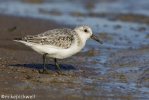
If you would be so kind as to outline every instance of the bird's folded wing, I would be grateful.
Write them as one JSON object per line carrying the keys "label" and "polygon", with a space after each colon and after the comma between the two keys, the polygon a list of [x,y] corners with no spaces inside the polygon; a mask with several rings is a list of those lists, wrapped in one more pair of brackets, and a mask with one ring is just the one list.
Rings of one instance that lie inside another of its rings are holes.
{"label": "bird's folded wing", "polygon": [[72,36],[72,31],[69,29],[55,29],[53,30],[52,30],[42,33],[38,35],[29,35],[23,38],[24,41],[36,44],[44,45],[48,45],[56,48],[61,48],[66,49],[70,47],[74,39],[73,34]]}

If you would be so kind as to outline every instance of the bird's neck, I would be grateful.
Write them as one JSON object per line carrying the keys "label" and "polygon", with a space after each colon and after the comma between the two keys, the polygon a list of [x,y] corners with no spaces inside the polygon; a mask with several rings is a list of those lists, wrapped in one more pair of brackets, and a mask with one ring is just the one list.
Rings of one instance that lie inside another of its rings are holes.
{"label": "bird's neck", "polygon": [[80,34],[75,33],[75,35],[76,43],[78,47],[83,48],[86,42],[86,40],[82,37],[78,35]]}

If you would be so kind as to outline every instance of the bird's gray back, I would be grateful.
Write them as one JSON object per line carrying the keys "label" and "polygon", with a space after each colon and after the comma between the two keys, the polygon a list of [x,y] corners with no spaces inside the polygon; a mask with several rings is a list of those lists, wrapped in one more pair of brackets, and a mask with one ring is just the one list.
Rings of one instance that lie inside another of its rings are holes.
{"label": "bird's gray back", "polygon": [[66,28],[62,28],[64,29],[56,29],[50,30],[40,34],[36,35],[29,35],[23,38],[24,41],[37,44],[46,45],[50,45],[60,48],[66,49],[70,47],[74,39],[73,35],[74,33],[74,31],[70,29]]}

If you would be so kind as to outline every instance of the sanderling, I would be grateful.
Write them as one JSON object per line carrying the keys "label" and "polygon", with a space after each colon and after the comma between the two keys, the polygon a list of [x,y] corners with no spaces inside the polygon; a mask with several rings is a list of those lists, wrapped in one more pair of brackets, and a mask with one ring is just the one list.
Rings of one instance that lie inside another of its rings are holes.
{"label": "sanderling", "polygon": [[27,35],[26,37],[22,38],[14,38],[14,41],[20,42],[30,47],[37,52],[43,55],[43,69],[42,73],[47,73],[45,62],[46,60],[46,56],[53,58],[54,58],[54,62],[60,73],[62,73],[59,66],[57,62],[57,59],[61,59],[69,57],[77,53],[78,52],[85,46],[86,42],[87,39],[91,38],[100,43],[101,44],[102,44],[102,40],[101,42],[97,37],[92,34],[92,31],[90,27],[86,25],[82,25],[73,29],[73,30],[68,28],[56,29],[50,30],[37,35]]}

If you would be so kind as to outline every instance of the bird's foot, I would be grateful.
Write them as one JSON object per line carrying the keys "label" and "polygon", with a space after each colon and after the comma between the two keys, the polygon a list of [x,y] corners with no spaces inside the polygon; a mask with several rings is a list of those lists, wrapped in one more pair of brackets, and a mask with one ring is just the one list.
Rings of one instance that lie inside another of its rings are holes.
{"label": "bird's foot", "polygon": [[44,74],[49,74],[46,69],[41,70],[43,71],[39,70],[39,73]]}
{"label": "bird's foot", "polygon": [[57,70],[59,71],[55,71],[60,75],[65,75],[64,72],[63,74],[61,70]]}

